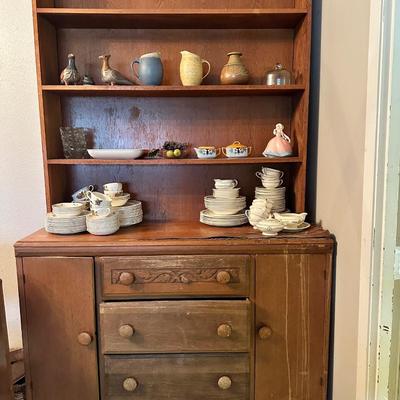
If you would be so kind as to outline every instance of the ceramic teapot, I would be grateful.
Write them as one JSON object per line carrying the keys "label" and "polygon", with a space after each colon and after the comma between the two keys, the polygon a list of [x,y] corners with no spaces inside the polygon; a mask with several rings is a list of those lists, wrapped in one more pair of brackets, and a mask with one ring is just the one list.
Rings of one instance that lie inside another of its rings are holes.
{"label": "ceramic teapot", "polygon": [[293,154],[293,150],[291,144],[291,140],[284,132],[284,125],[278,123],[273,133],[275,137],[271,139],[268,143],[266,148],[262,154],[266,157],[284,157],[289,156]]}
{"label": "ceramic teapot", "polygon": [[[208,76],[211,70],[211,64],[206,60],[204,60],[199,56],[195,54],[188,51],[181,51],[180,76],[181,81],[184,86],[192,86],[201,85],[202,81]],[[203,65],[204,63],[208,65],[208,69],[207,73],[203,76]]]}
{"label": "ceramic teapot", "polygon": [[223,147],[222,150],[223,154],[230,158],[248,157],[251,153],[252,148],[244,145],[239,142],[240,141],[236,141],[230,145],[226,147]]}
{"label": "ceramic teapot", "polygon": [[217,157],[220,153],[220,149],[218,149],[213,146],[201,146],[197,148],[195,147],[194,149],[198,158],[203,159],[212,159]]}

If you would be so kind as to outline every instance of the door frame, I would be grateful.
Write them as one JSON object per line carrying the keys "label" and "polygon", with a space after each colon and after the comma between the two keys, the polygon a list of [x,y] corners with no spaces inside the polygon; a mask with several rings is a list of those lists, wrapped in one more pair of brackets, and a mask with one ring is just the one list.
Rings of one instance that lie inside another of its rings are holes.
{"label": "door frame", "polygon": [[370,25],[366,119],[366,131],[365,142],[362,232],[360,276],[357,375],[357,400],[389,399],[389,365],[391,352],[396,350],[396,362],[398,351],[392,347],[390,334],[393,316],[387,309],[393,293],[393,283],[394,251],[396,243],[394,232],[397,227],[400,151],[400,142],[393,130],[393,109],[394,93],[391,89],[396,85],[400,88],[400,57],[395,55],[400,49],[400,7],[395,0],[370,0]]}

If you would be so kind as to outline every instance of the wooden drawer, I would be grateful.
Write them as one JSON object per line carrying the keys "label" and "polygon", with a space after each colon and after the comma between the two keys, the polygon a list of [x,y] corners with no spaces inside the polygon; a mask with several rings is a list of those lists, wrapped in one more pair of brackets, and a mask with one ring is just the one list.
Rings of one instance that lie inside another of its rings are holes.
{"label": "wooden drawer", "polygon": [[[216,400],[249,400],[249,358],[247,354],[224,355],[196,355],[189,354],[185,355],[166,355],[155,356],[151,355],[123,356],[105,356],[105,400],[119,400],[131,398],[147,400],[202,400],[206,398]],[[127,391],[124,386],[129,389],[134,391]]]}
{"label": "wooden drawer", "polygon": [[102,275],[102,290],[104,299],[112,299],[165,296],[216,296],[245,297],[250,295],[250,279],[251,257],[246,255],[223,255],[219,256],[195,255],[191,256],[168,256],[146,257],[102,257],[97,259]]}
{"label": "wooden drawer", "polygon": [[180,300],[176,301],[156,301],[101,303],[100,308],[100,328],[103,353],[120,354],[138,353],[195,352],[247,352],[249,347],[251,324],[250,302],[246,300],[237,300],[193,301]]}

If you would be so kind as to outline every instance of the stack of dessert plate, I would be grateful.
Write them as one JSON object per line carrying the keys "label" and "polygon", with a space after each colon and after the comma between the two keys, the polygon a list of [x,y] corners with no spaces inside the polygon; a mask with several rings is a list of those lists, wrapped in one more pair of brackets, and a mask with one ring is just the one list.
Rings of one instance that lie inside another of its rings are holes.
{"label": "stack of dessert plate", "polygon": [[85,232],[87,228],[86,223],[86,216],[90,212],[84,211],[81,215],[75,216],[64,216],[56,215],[52,213],[48,213],[46,217],[45,226],[46,231],[50,233],[57,234],[74,234],[78,233]]}
{"label": "stack of dessert plate", "polygon": [[120,226],[123,227],[131,226],[139,223],[143,221],[143,217],[142,204],[140,201],[135,200],[131,200],[126,203],[126,205],[119,207],[113,207],[112,209],[119,212],[119,216]]}
{"label": "stack of dessert plate", "polygon": [[286,209],[286,204],[285,195],[286,189],[285,187],[271,188],[260,187],[256,187],[255,194],[255,199],[264,199],[269,201],[272,205],[271,212],[284,212]]}
{"label": "stack of dessert plate", "polygon": [[87,215],[86,218],[87,231],[94,235],[109,235],[114,233],[118,231],[120,226],[119,217],[119,213],[113,210],[109,215],[105,216],[99,216],[91,214]]}

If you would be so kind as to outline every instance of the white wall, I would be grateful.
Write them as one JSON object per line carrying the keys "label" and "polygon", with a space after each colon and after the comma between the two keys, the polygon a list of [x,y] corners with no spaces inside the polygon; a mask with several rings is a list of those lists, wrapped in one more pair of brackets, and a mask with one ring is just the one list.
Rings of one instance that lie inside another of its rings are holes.
{"label": "white wall", "polygon": [[317,219],[336,236],[338,244],[337,253],[335,306],[333,392],[333,400],[356,400],[358,333],[358,306],[360,273],[361,227],[363,191],[364,155],[364,142],[366,115],[369,20],[370,0],[330,0],[322,2],[322,25],[321,70],[317,183]]}
{"label": "white wall", "polygon": [[14,348],[22,345],[20,326],[16,272],[13,245],[15,241],[29,234],[43,225],[44,207],[44,185],[41,155],[37,92],[35,60],[34,55],[31,0],[0,1],[0,13],[1,17],[0,30],[0,180],[0,277],[3,281],[10,346]]}

